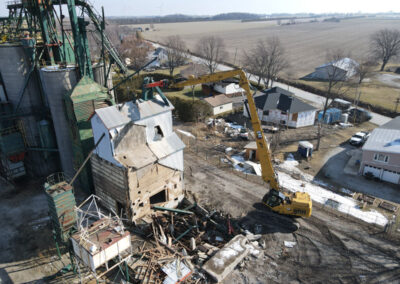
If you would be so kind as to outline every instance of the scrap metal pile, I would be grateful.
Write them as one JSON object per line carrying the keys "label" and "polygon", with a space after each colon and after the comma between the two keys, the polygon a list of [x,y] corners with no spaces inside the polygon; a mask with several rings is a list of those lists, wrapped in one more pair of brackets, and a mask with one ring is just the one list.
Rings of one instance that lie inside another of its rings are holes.
{"label": "scrap metal pile", "polygon": [[[258,256],[262,250],[257,250],[255,244],[249,243],[257,236],[247,232],[247,237],[238,233],[245,232],[236,221],[231,220],[229,216],[216,211],[208,211],[196,203],[191,204],[185,199],[179,210],[153,206],[156,213],[151,216],[151,222],[138,224],[131,230],[134,236],[132,240],[133,252],[132,259],[128,265],[133,272],[136,283],[178,283],[183,280],[187,283],[207,283],[211,280],[221,281],[240,262],[250,253]],[[224,255],[229,255],[233,259],[224,259]],[[214,262],[218,263],[222,267],[215,267]],[[222,258],[217,255],[222,253]],[[250,234],[253,238],[247,238]]]}

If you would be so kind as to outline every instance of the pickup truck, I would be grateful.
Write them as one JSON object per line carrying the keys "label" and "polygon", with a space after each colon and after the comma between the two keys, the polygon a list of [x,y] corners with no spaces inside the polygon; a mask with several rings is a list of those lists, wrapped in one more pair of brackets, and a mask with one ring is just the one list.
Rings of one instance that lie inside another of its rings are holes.
{"label": "pickup truck", "polygon": [[354,146],[360,146],[364,144],[370,135],[370,133],[365,131],[362,131],[355,134],[350,138],[349,143]]}

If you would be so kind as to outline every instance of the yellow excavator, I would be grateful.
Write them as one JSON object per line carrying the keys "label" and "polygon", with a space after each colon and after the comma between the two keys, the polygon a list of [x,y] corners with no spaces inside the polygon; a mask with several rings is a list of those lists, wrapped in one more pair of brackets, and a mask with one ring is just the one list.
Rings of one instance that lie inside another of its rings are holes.
{"label": "yellow excavator", "polygon": [[248,106],[247,111],[250,115],[251,121],[255,136],[262,172],[262,177],[264,181],[270,185],[270,191],[263,197],[263,203],[273,211],[280,214],[304,217],[310,217],[312,210],[312,201],[308,193],[301,192],[289,193],[283,192],[279,185],[278,179],[272,164],[269,147],[265,138],[257,112],[254,100],[251,92],[250,85],[245,73],[242,69],[236,69],[234,70],[224,71],[198,77],[199,78],[190,77],[188,80],[169,84],[166,80],[149,84],[145,87],[152,87],[157,86],[173,88],[181,88],[187,86],[191,86],[199,84],[217,82],[230,78],[238,76],[240,80],[238,84],[246,91],[247,103],[244,107]]}

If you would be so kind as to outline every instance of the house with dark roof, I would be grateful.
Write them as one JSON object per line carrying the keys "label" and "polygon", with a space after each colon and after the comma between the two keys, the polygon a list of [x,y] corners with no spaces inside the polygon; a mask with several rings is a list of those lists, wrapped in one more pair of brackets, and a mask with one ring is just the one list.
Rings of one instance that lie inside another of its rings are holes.
{"label": "house with dark roof", "polygon": [[371,175],[378,179],[396,184],[400,184],[400,116],[399,116],[373,130],[370,136],[362,148],[362,158],[360,166],[360,174],[367,175]]}
{"label": "house with dark roof", "polygon": [[[262,124],[269,124],[284,125],[295,128],[303,127],[313,125],[315,121],[317,109],[311,105],[295,97],[293,93],[278,87],[274,87],[257,94],[254,98],[255,103],[260,120]],[[244,106],[244,115],[248,118],[247,110]]]}

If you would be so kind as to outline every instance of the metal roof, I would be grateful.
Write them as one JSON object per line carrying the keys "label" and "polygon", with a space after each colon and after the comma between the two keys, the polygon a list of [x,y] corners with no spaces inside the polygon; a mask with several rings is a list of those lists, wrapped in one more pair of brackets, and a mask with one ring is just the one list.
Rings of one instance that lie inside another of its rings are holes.
{"label": "metal roof", "polygon": [[161,159],[185,148],[185,145],[176,134],[177,133],[173,133],[167,137],[165,137],[159,141],[155,142],[149,143],[149,147],[154,154],[158,159]]}
{"label": "metal roof", "polygon": [[167,111],[172,111],[174,108],[170,101],[168,100],[169,105],[165,104],[160,95],[156,94],[153,99],[145,101],[141,99],[137,100],[135,103],[131,101],[126,103],[122,105],[121,112],[126,116],[130,118],[130,120],[135,121],[141,120]]}
{"label": "metal roof", "polygon": [[400,115],[398,117],[392,120],[378,128],[374,129],[362,149],[364,150],[371,151],[393,153],[400,153]]}
{"label": "metal roof", "polygon": [[323,68],[329,66],[333,66],[349,72],[353,72],[353,70],[359,65],[355,60],[346,57],[338,60],[329,62],[322,65],[316,68],[316,69]]}
{"label": "metal roof", "polygon": [[118,106],[112,106],[108,107],[99,109],[96,109],[95,112],[101,120],[107,129],[111,129],[120,126],[127,124],[130,120],[127,116],[122,114],[118,109]]}
{"label": "metal roof", "polygon": [[111,129],[120,126],[124,125],[131,121],[137,121],[174,109],[173,105],[169,102],[167,106],[159,95],[155,95],[153,99],[145,101],[141,100],[134,102],[131,101],[117,106],[112,106],[104,108],[98,109],[95,111],[106,127],[107,129]]}
{"label": "metal roof", "polygon": [[70,96],[74,103],[85,102],[89,100],[101,99],[105,99],[109,98],[109,96],[107,92],[107,89],[91,79],[90,77],[84,76],[67,95]]}

